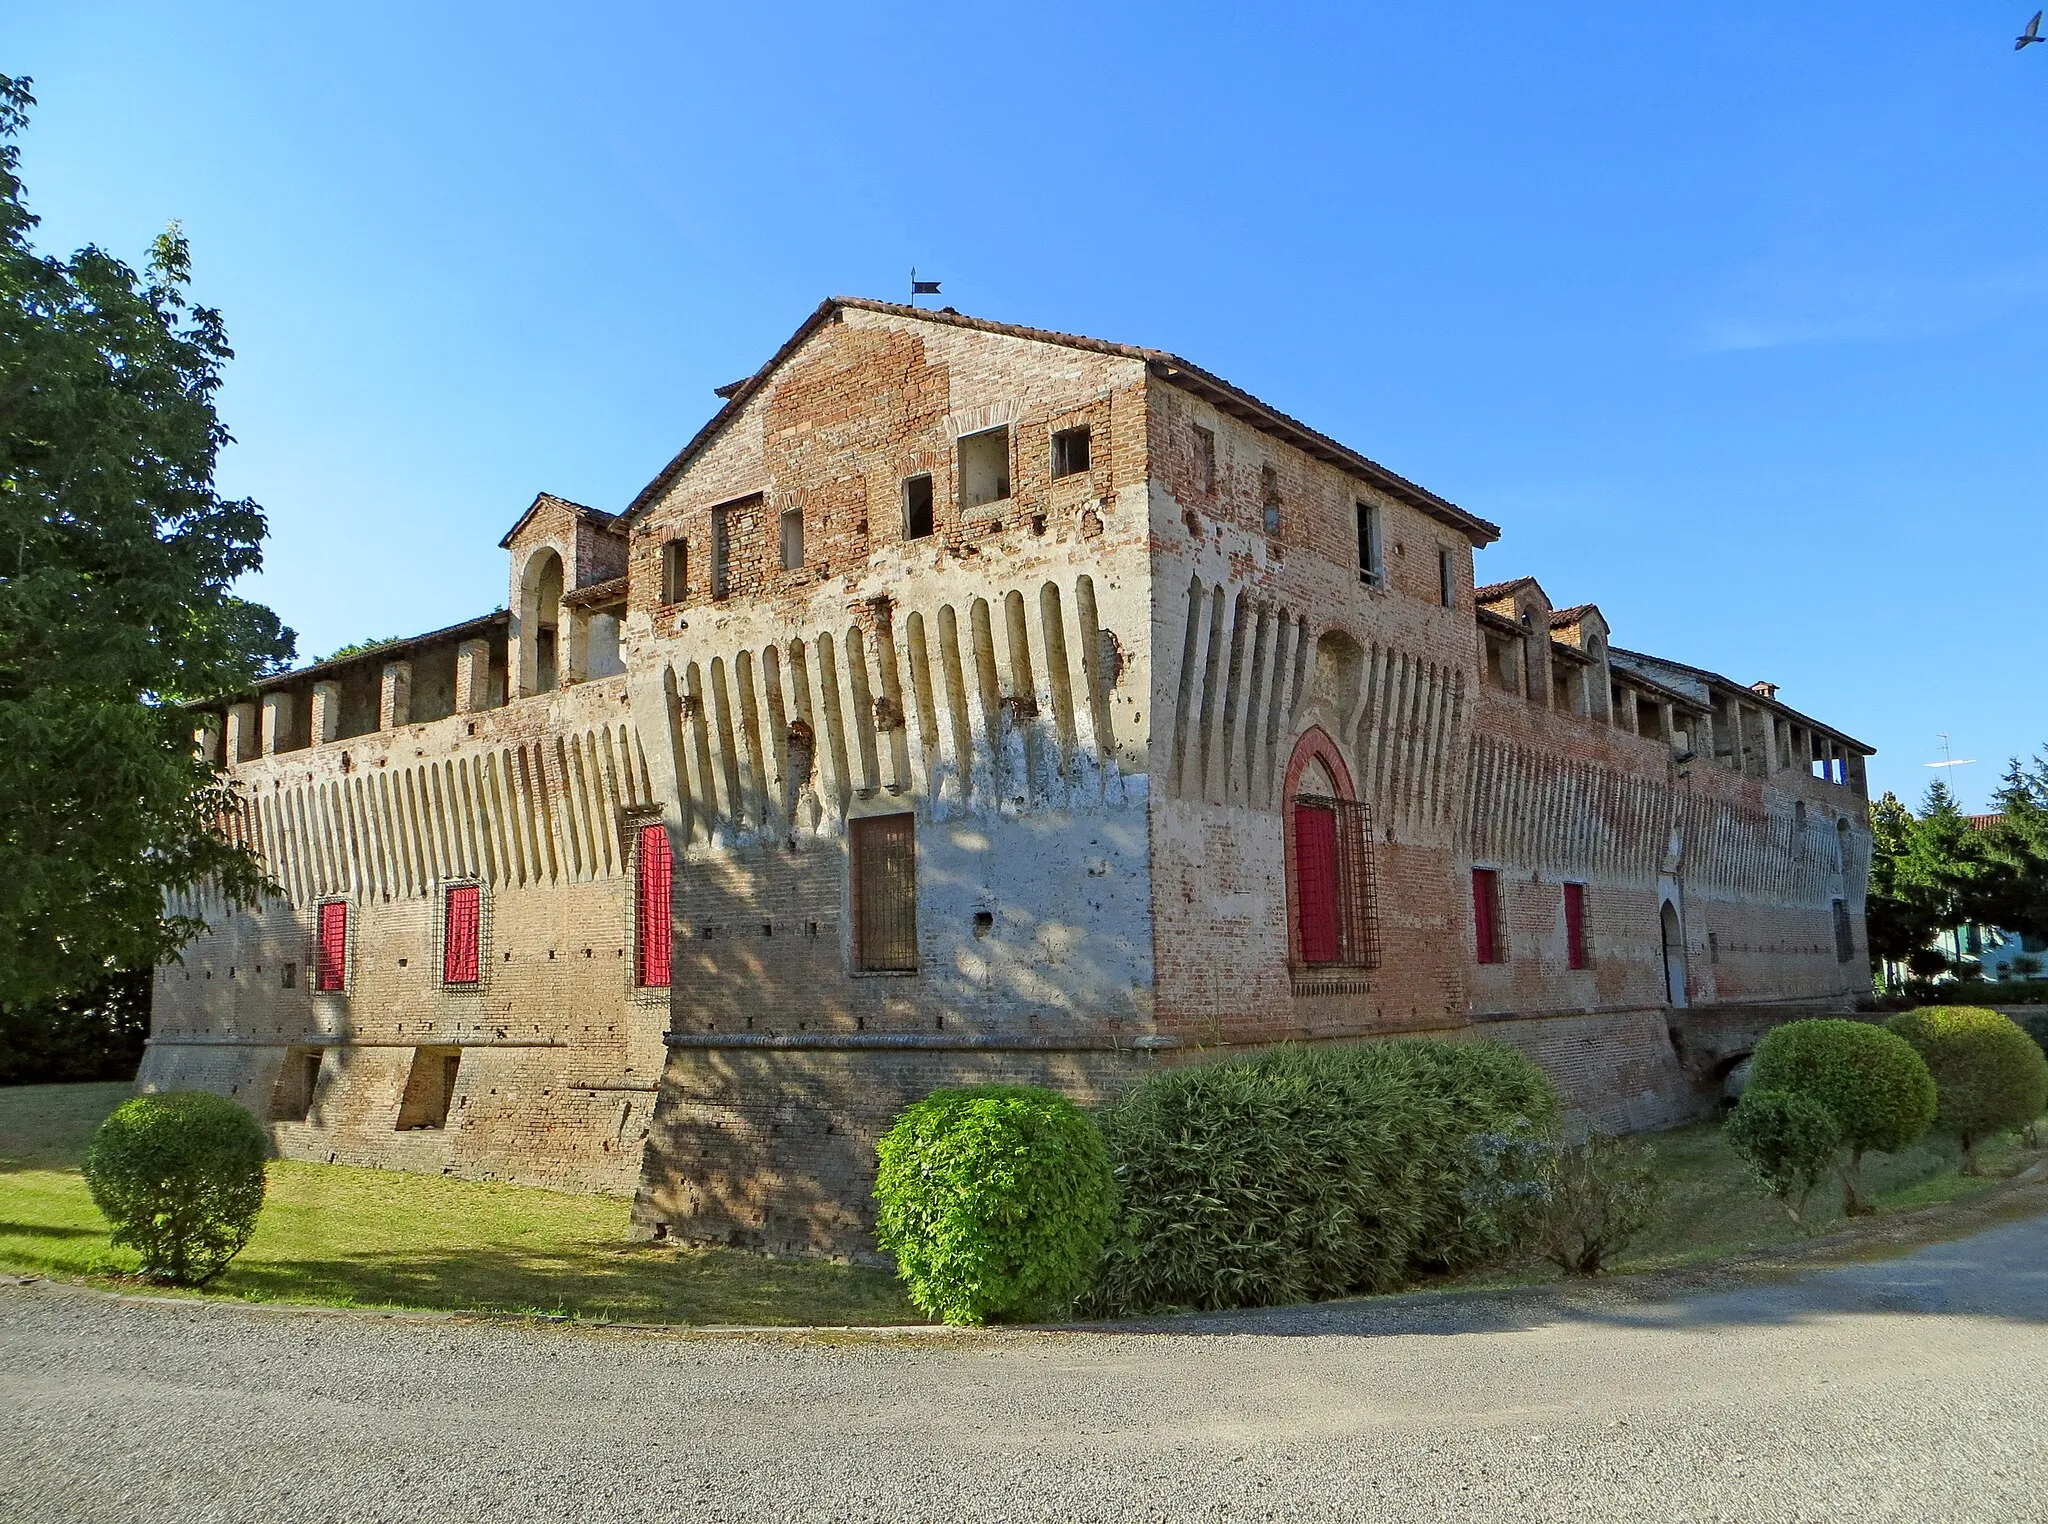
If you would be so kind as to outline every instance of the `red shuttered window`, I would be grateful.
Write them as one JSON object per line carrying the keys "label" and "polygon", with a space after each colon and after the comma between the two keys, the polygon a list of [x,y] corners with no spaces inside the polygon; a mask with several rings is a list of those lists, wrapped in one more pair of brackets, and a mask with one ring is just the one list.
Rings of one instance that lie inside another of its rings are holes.
{"label": "red shuttered window", "polygon": [[1331,964],[1339,961],[1337,813],[1330,809],[1299,802],[1294,813],[1297,916],[1301,960],[1309,964]]}
{"label": "red shuttered window", "polygon": [[1569,967],[1575,970],[1586,969],[1590,963],[1586,934],[1585,907],[1585,884],[1567,883],[1563,885],[1565,922]]}
{"label": "red shuttered window", "polygon": [[1505,949],[1499,921],[1499,876],[1497,871],[1489,869],[1475,869],[1472,873],[1477,962],[1491,964],[1505,961]]}
{"label": "red shuttered window", "polygon": [[338,991],[344,989],[347,955],[348,907],[345,902],[332,901],[319,904],[318,911],[315,979],[315,989],[321,991]]}
{"label": "red shuttered window", "polygon": [[863,972],[914,972],[918,967],[915,817],[908,813],[859,818],[852,823],[850,838],[850,881],[854,927],[854,964]]}
{"label": "red shuttered window", "polygon": [[658,823],[640,826],[637,840],[636,948],[637,982],[641,987],[664,988],[671,985],[672,913],[672,864],[671,849],[666,827]]}
{"label": "red shuttered window", "polygon": [[476,984],[480,976],[480,887],[472,884],[452,886],[447,890],[445,911],[444,982],[453,985]]}

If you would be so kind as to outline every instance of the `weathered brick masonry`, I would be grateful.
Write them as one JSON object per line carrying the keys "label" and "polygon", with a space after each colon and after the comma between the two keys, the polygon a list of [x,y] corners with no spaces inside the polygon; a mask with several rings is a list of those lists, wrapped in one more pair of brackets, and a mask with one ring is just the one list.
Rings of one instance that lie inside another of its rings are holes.
{"label": "weathered brick masonry", "polygon": [[265,857],[283,892],[254,913],[195,902],[216,928],[160,979],[145,1085],[201,1084],[243,1097],[289,1154],[636,1193],[644,1230],[793,1252],[868,1253],[873,1141],[902,1104],[940,1085],[1006,1078],[1100,1099],[1152,1068],[1239,1046],[1429,1034],[1507,1041],[1549,1068],[1588,1126],[1657,1127],[1695,1113],[1772,1020],[1847,1005],[1869,984],[1861,921],[1868,838],[1861,745],[1750,686],[1614,647],[1596,607],[1556,610],[1532,580],[1474,589],[1471,555],[1496,529],[1169,354],[850,299],[826,303],[619,517],[542,495],[509,534],[511,612],[284,678],[209,717],[202,735],[244,788],[235,828]]}

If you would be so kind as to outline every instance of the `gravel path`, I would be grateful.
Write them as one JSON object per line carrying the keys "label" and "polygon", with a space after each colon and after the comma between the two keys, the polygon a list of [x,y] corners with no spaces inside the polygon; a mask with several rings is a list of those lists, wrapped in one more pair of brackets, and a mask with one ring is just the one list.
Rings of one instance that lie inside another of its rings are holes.
{"label": "gravel path", "polygon": [[1154,1325],[1140,1332],[721,1338],[116,1299],[63,1286],[0,1287],[0,1520],[233,1521],[846,1520],[2022,1520],[2048,1515],[2048,1216],[1888,1261],[1806,1274],[1790,1281],[1645,1301],[1622,1292],[1402,1298]]}

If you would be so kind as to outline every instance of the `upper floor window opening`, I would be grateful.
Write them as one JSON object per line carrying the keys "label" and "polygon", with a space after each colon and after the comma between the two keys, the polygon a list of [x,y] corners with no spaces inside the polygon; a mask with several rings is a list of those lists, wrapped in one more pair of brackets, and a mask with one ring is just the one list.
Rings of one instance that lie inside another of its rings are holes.
{"label": "upper floor window opening", "polygon": [[317,991],[336,992],[344,990],[346,981],[349,921],[349,907],[346,901],[330,900],[318,905],[314,965],[314,986]]}
{"label": "upper floor window opening", "polygon": [[1439,546],[1438,581],[1439,600],[1442,607],[1451,608],[1455,606],[1455,594],[1456,586],[1454,557],[1450,548]]}
{"label": "upper floor window opening", "polygon": [[1091,431],[1087,425],[1058,430],[1052,436],[1052,477],[1057,479],[1088,472],[1091,468]]}
{"label": "upper floor window opening", "polygon": [[1279,534],[1281,522],[1281,499],[1277,468],[1270,464],[1262,467],[1261,480],[1264,529],[1269,536]]}
{"label": "upper floor window opening", "polygon": [[667,541],[661,547],[661,601],[665,604],[679,604],[687,597],[688,545],[686,538],[678,537]]}
{"label": "upper floor window opening", "polygon": [[934,489],[932,476],[927,473],[906,478],[903,487],[905,526],[905,538],[919,539],[931,536],[934,532]]}
{"label": "upper floor window opening", "polygon": [[1196,424],[1193,428],[1196,485],[1203,494],[1213,494],[1216,489],[1216,444],[1214,431]]}
{"label": "upper floor window opening", "polygon": [[733,508],[723,506],[714,508],[711,513],[711,547],[710,590],[712,598],[721,599],[729,595],[730,588],[732,521]]}
{"label": "upper floor window opening", "polygon": [[1586,922],[1586,886],[1582,883],[1568,882],[1563,885],[1563,898],[1568,968],[1582,971],[1591,965]]}
{"label": "upper floor window opening", "polygon": [[1382,531],[1380,511],[1377,505],[1361,501],[1355,503],[1359,575],[1360,581],[1365,585],[1382,588],[1387,585],[1383,556]]}
{"label": "upper floor window opening", "polygon": [[1005,500],[1011,496],[1010,465],[1010,430],[1008,424],[960,437],[958,443],[959,490],[962,508],[970,509]]}
{"label": "upper floor window opening", "polygon": [[802,568],[805,560],[804,529],[803,515],[800,508],[789,508],[780,515],[780,544],[781,566],[784,571],[794,571]]}

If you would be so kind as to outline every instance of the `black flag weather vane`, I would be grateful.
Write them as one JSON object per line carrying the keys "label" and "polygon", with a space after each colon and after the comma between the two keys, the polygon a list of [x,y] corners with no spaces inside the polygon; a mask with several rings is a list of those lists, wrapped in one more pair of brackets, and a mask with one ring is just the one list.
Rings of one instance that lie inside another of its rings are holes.
{"label": "black flag weather vane", "polygon": [[911,296],[913,300],[919,295],[940,295],[941,281],[920,279],[914,267],[911,268],[910,276]]}

